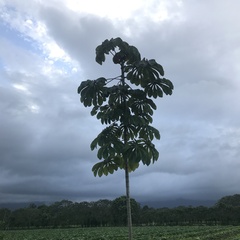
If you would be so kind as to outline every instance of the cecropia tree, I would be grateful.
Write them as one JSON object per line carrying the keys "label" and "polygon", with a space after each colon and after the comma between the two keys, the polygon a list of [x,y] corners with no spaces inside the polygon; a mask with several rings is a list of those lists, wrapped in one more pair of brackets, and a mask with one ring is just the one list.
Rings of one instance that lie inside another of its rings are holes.
{"label": "cecropia tree", "polygon": [[142,58],[137,48],[128,44],[120,38],[106,40],[96,48],[96,62],[102,65],[107,55],[112,55],[112,60],[114,64],[118,64],[120,69],[120,75],[112,78],[107,78],[101,77],[94,80],[87,80],[82,82],[78,88],[78,92],[80,95],[80,101],[87,107],[92,107],[91,111],[91,115],[97,117],[103,124],[107,125],[91,143],[91,150],[98,149],[97,156],[100,161],[93,166],[92,170],[95,176],[99,176],[111,174],[119,169],[123,169],[125,173],[128,225],[129,229],[129,239],[132,239],[132,226],[129,183],[129,173],[137,169],[140,163],[148,166],[159,158],[159,153],[153,143],[153,139],[160,139],[160,134],[158,130],[151,125],[153,121],[153,113],[157,107],[153,100],[159,97],[163,97],[163,94],[171,95],[173,90],[173,86],[172,82],[164,77],[164,71],[162,66],[153,59]]}

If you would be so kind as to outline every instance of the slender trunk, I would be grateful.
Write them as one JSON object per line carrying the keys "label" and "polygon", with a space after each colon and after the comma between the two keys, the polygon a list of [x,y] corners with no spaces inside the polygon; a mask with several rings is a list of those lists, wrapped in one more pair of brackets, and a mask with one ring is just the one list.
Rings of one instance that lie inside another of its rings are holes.
{"label": "slender trunk", "polygon": [[128,232],[129,240],[132,240],[132,220],[131,211],[130,194],[129,177],[128,162],[126,161],[125,169],[125,173],[126,189],[126,198],[127,210],[128,226]]}
{"label": "slender trunk", "polygon": [[[128,231],[128,239],[131,240],[132,240],[132,217],[131,210],[130,193],[129,175],[129,168],[128,159],[124,159],[125,163],[125,174],[126,192],[126,199],[127,213]],[[122,84],[124,87],[125,83],[124,69],[124,65],[122,62],[121,67],[121,78]],[[126,137],[127,130],[125,126],[124,127],[124,144],[128,143],[127,142],[127,135]],[[123,99],[125,109],[125,113],[127,109],[126,102],[126,97],[124,94]],[[125,115],[126,117],[126,114]]]}

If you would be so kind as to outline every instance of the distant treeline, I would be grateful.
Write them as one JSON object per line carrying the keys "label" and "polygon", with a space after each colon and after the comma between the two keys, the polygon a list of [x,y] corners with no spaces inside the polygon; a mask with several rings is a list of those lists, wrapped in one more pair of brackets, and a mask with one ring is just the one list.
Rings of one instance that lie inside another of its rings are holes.
{"label": "distant treeline", "polygon": [[[56,202],[48,206],[44,205],[36,206],[35,204],[31,204],[27,207],[14,210],[10,210],[6,208],[0,209],[0,229],[31,228],[48,228],[71,227],[87,227],[110,226],[122,226],[126,225],[126,198],[123,196],[112,201],[104,199],[93,202],[80,202],[80,203],[63,200],[59,202]],[[201,206],[195,207],[187,206],[181,206],[174,208],[159,208],[157,209],[146,206],[141,207],[140,204],[133,199],[131,199],[132,209],[132,216],[134,225],[240,225],[240,194],[235,194],[237,195],[223,197],[212,207],[207,207]]]}

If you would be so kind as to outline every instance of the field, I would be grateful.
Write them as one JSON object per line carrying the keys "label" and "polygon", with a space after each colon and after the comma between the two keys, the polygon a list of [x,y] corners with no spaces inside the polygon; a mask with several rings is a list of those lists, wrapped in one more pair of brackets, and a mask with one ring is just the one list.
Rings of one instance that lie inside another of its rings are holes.
{"label": "field", "polygon": [[[134,240],[240,240],[240,226],[187,226],[161,227],[156,226],[152,227],[134,227],[133,232]],[[16,230],[0,231],[0,240],[128,240],[127,228],[114,227],[110,228],[106,227],[107,228],[82,228],[60,229],[50,229],[28,230]]]}

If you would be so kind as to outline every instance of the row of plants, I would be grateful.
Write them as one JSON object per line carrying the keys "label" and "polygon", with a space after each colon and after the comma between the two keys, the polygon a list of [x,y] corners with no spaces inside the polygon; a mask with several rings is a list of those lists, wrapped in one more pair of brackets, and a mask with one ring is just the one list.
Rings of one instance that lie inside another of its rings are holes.
{"label": "row of plants", "polygon": [[[154,226],[150,227],[133,227],[133,239],[138,240],[156,240],[154,239],[163,240],[208,240],[233,240],[239,239],[240,235],[240,226],[172,226]],[[0,239],[3,240],[70,240],[123,240],[127,239],[127,227],[100,227],[98,228],[82,228],[60,229],[17,230],[4,231],[0,231]]]}

